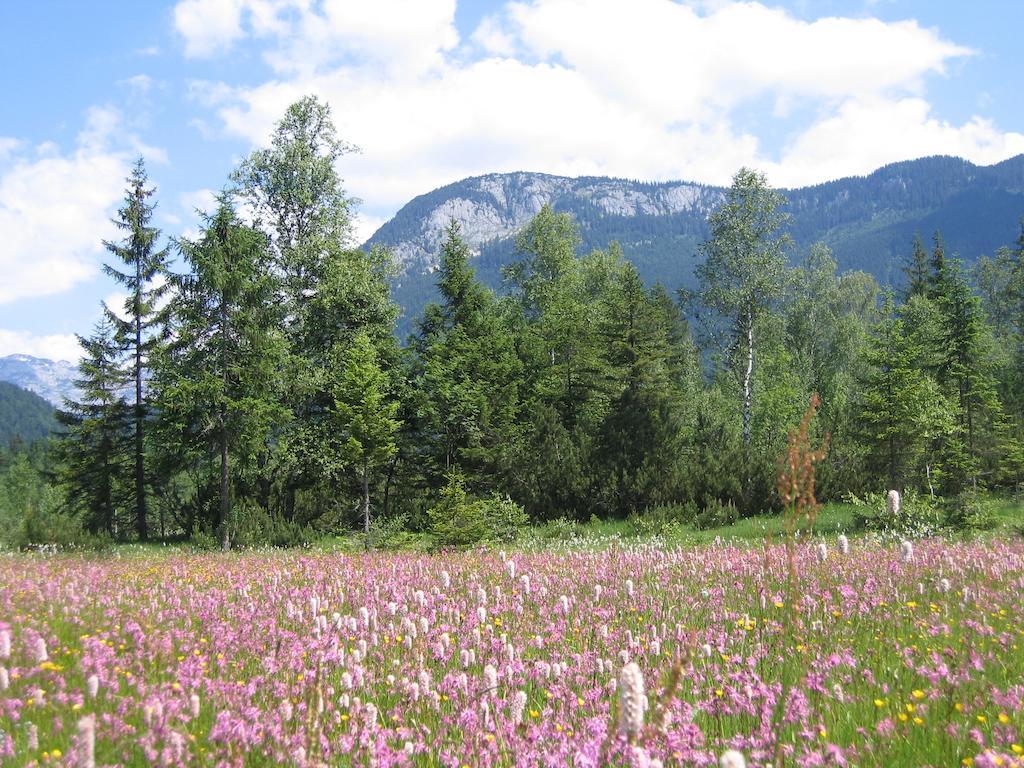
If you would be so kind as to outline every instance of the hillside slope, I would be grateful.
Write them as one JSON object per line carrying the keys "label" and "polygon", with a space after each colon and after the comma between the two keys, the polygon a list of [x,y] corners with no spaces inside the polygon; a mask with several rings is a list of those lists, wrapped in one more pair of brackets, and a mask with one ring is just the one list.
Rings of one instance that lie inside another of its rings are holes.
{"label": "hillside slope", "polygon": [[[414,198],[374,234],[366,244],[392,247],[400,269],[394,293],[405,312],[404,328],[434,294],[434,275],[444,226],[454,217],[475,253],[478,272],[489,285],[499,286],[501,268],[515,259],[514,236],[545,203],[573,215],[580,224],[584,250],[604,247],[617,240],[648,282],[660,281],[671,289],[691,285],[698,246],[708,237],[707,216],[722,199],[723,188],[683,182],[652,183],[608,178],[570,178],[525,172],[479,176],[454,183]],[[958,158],[940,156],[891,164],[863,177],[852,177],[804,188],[786,190],[794,259],[814,242],[823,241],[831,247],[842,269],[864,269],[886,284],[900,281],[900,267],[916,232],[927,238],[937,229],[942,231],[949,253],[956,253],[969,262],[1016,238],[1024,210],[1024,154],[991,166],[978,166]]]}
{"label": "hillside slope", "polygon": [[16,438],[28,443],[46,437],[58,426],[53,406],[41,397],[35,394],[8,382],[0,381],[0,447],[6,447]]}

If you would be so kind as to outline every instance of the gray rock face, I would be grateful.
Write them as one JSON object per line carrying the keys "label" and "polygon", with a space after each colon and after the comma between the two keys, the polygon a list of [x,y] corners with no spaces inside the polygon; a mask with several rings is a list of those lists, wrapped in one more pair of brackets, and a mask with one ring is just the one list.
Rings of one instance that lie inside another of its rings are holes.
{"label": "gray rock face", "polygon": [[76,366],[66,361],[53,361],[20,354],[0,357],[0,381],[7,381],[42,397],[56,407],[62,407],[65,397],[74,397],[78,394],[73,382],[77,375]]}
{"label": "gray rock face", "polygon": [[453,219],[459,223],[466,243],[477,253],[483,243],[511,237],[531,220],[546,203],[573,210],[583,205],[609,216],[668,215],[687,212],[704,218],[721,199],[721,190],[685,182],[645,183],[609,178],[571,178],[532,173],[508,173],[474,177],[439,189],[415,199],[371,237],[367,245],[382,244],[390,247],[402,273],[429,273],[436,269],[445,226]]}

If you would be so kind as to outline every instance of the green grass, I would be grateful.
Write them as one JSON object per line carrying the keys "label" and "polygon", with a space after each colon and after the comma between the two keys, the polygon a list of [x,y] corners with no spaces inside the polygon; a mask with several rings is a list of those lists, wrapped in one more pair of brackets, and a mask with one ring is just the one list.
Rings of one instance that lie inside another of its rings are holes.
{"label": "green grass", "polygon": [[[719,540],[741,543],[755,543],[767,539],[780,540],[784,533],[782,516],[778,514],[762,514],[738,520],[730,525],[701,529],[683,524],[674,525],[659,534],[666,544],[678,546],[697,546]],[[509,548],[526,545],[534,548],[569,538],[587,539],[596,545],[616,540],[646,538],[650,532],[642,531],[631,520],[594,520],[586,522],[555,521],[535,524],[524,530],[520,542],[509,544]],[[1014,536],[1024,529],[1024,497],[1007,494],[989,494],[980,501],[998,523],[996,528],[975,535],[999,537]],[[854,523],[855,505],[842,502],[829,502],[820,507],[812,532],[806,525],[800,526],[800,536],[813,535],[833,539],[842,533],[853,537],[859,533]],[[142,556],[192,550],[191,544],[176,542],[172,543],[122,544],[114,548],[118,556]],[[364,549],[361,535],[353,534],[325,537],[311,546],[314,551],[358,553]],[[434,547],[430,535],[424,532],[408,532],[390,546],[380,547],[397,551],[429,551]]]}

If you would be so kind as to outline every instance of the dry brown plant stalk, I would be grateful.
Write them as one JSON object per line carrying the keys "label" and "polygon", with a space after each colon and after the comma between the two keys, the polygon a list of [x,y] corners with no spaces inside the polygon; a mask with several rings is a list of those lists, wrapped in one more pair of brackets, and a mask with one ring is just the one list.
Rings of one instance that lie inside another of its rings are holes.
{"label": "dry brown plant stalk", "polygon": [[[789,432],[787,450],[782,459],[776,487],[785,509],[783,517],[787,563],[786,601],[788,610],[784,615],[782,637],[784,648],[792,644],[794,628],[798,620],[799,584],[795,544],[797,528],[805,518],[812,532],[819,506],[815,494],[816,482],[815,465],[826,457],[830,435],[825,435],[821,445],[816,449],[811,446],[810,426],[821,403],[819,395],[814,392],[797,428]],[[792,682],[784,672],[781,691],[777,700],[772,719],[775,737],[774,764],[781,767],[784,763],[782,732],[785,708]]]}

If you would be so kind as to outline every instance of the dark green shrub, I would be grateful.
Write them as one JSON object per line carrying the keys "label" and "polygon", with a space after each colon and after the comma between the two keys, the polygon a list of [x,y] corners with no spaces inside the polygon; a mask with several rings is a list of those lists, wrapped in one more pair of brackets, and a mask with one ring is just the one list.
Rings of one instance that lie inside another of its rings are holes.
{"label": "dark green shrub", "polygon": [[468,546],[485,540],[507,542],[515,539],[528,521],[524,508],[509,498],[495,493],[485,499],[474,498],[467,493],[464,479],[459,472],[451,472],[445,487],[441,489],[439,502],[428,510],[430,533],[436,546]]}
{"label": "dark green shrub", "polygon": [[907,491],[902,497],[898,508],[894,511],[890,509],[888,502],[888,493],[869,493],[861,497],[849,494],[844,497],[845,501],[854,505],[854,523],[856,528],[886,535],[917,538],[933,535],[937,532],[942,522],[942,515],[934,498],[919,494],[915,491]]}
{"label": "dark green shrub", "polygon": [[510,542],[518,538],[521,531],[528,523],[529,519],[523,507],[515,502],[509,497],[494,493],[487,499],[483,501],[483,513],[486,520],[488,530],[486,538],[492,541],[501,542]]}
{"label": "dark green shrub", "polygon": [[373,519],[371,523],[371,548],[387,550],[400,550],[412,548],[420,541],[420,537],[410,529],[408,522],[408,515],[398,514],[386,518],[378,517]]}
{"label": "dark green shrub", "polygon": [[556,541],[566,541],[579,537],[579,526],[576,521],[563,517],[559,517],[547,523],[540,531],[543,538]]}
{"label": "dark green shrub", "polygon": [[430,531],[436,546],[465,546],[481,542],[488,534],[488,525],[485,502],[470,498],[465,490],[464,481],[460,474],[454,472],[449,474],[446,486],[441,489],[439,502],[427,511],[430,522]]}
{"label": "dark green shrub", "polygon": [[958,531],[965,532],[974,532],[992,530],[998,526],[999,521],[989,505],[984,504],[974,491],[965,491],[949,499],[945,503],[946,525]]}
{"label": "dark green shrub", "polygon": [[740,515],[738,509],[731,500],[725,503],[713,498],[707,502],[702,510],[693,518],[692,525],[699,530],[707,530],[731,525],[738,521]]}
{"label": "dark green shrub", "polygon": [[692,502],[677,504],[670,504],[654,506],[641,513],[635,513],[627,519],[633,534],[641,537],[670,535],[693,521],[697,515],[696,505]]}

